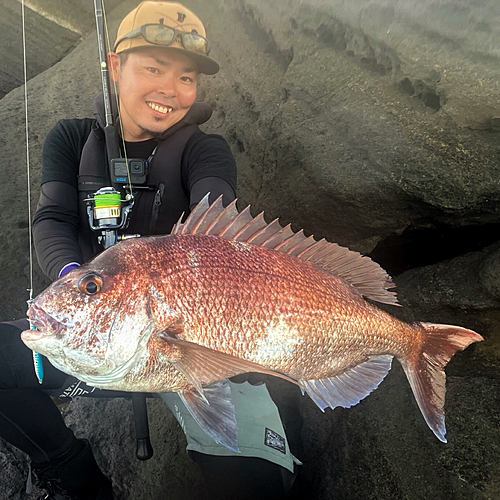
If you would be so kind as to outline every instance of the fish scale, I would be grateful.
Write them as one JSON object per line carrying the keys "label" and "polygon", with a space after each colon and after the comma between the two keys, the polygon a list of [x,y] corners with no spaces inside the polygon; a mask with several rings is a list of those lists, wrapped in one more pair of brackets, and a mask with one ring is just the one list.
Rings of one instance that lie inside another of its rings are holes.
{"label": "fish scale", "polygon": [[[285,255],[277,254],[262,247],[252,247],[246,251],[235,250],[230,241],[212,236],[186,235],[164,239],[155,246],[154,254],[167,256],[166,260],[176,267],[165,265],[159,288],[164,296],[169,297],[184,320],[183,339],[216,350],[224,348],[225,352],[259,363],[264,363],[268,368],[286,373],[296,378],[323,378],[355,364],[370,355],[386,353],[395,334],[400,335],[397,355],[415,338],[402,334],[403,323],[373,307],[354,289],[337,277],[327,273],[316,266]],[[286,326],[282,332],[282,338],[301,338],[306,340],[305,362],[298,362],[297,357],[270,359],[261,359],[254,354],[259,351],[259,342],[273,322],[284,319]],[[316,372],[306,358],[314,352],[316,359],[323,359],[321,366],[330,361],[339,352],[345,353],[352,346],[359,346],[358,338],[370,340],[364,349],[356,349],[354,357],[345,356],[326,374],[324,369]],[[252,331],[252,341],[245,345],[243,353],[235,341],[242,331]],[[201,313],[198,307],[200,292],[213,298]],[[194,251],[199,258],[196,268],[191,265],[187,256]],[[331,317],[338,318],[348,328],[338,329]],[[192,287],[196,281],[205,284],[203,289]],[[337,334],[335,340],[328,336],[328,332]],[[159,321],[168,322],[168,318],[158,317]],[[380,333],[375,337],[374,325]],[[374,318],[371,326],[367,318]]]}
{"label": "fish scale", "polygon": [[[401,363],[426,422],[440,440],[445,441],[444,406],[446,365],[454,354],[483,337],[463,327],[425,323],[406,324],[365,299],[398,306],[391,278],[376,262],[346,248],[281,227],[277,221],[267,225],[262,215],[252,218],[249,208],[237,213],[235,202],[224,208],[220,199],[210,206],[207,197],[196,206],[184,224],[179,220],[170,235],[127,240],[111,247],[90,262],[68,273],[36,298],[27,314],[38,329],[22,332],[23,341],[35,351],[45,355],[57,367],[96,387],[139,392],[178,392],[198,424],[217,441],[234,450],[237,422],[225,379],[241,373],[254,372],[277,376],[298,385],[321,408],[351,407],[375,390],[389,371],[394,356]],[[84,283],[95,282],[95,293],[89,295]]]}

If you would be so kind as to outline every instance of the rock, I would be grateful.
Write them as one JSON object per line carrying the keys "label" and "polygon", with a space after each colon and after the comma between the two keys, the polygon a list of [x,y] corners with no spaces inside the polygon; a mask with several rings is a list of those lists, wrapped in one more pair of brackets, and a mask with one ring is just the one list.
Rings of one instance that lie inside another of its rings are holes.
{"label": "rock", "polygon": [[[264,209],[269,217],[280,216],[283,223],[292,222],[319,237],[324,236],[366,253],[403,233],[425,234],[451,228],[465,230],[499,223],[498,192],[497,131],[464,123],[464,115],[476,109],[489,109],[489,118],[476,113],[477,120],[494,124],[500,113],[495,83],[498,79],[497,54],[490,42],[498,12],[493,3],[467,8],[472,20],[467,33],[475,33],[475,53],[467,40],[457,45],[440,43],[449,35],[453,20],[443,18],[441,36],[424,28],[425,22],[443,10],[438,3],[430,2],[425,9],[414,7],[408,2],[371,4],[313,1],[306,6],[297,0],[277,3],[275,8],[260,0],[217,3],[192,2],[191,7],[206,19],[213,46],[213,54],[223,68],[219,75],[202,78],[202,95],[216,110],[206,129],[226,136],[237,158],[240,170],[240,197],[243,203],[251,202],[255,210]],[[62,116],[89,116],[94,93],[99,91],[94,34],[47,73],[32,80],[28,88],[34,108],[30,108],[32,175],[34,187],[38,182],[41,144],[49,128]],[[8,175],[17,179],[13,195],[4,196],[9,239],[25,246],[26,220],[24,199],[17,194],[24,190],[25,180],[19,173],[19,160],[24,158],[22,93],[18,90],[2,100],[0,114],[4,119],[9,148],[5,153]],[[133,4],[125,1],[114,12],[109,29],[116,30],[118,20]],[[12,276],[21,276],[26,262],[20,262],[12,270]],[[3,306],[11,311],[16,293],[7,294],[14,299]],[[7,280],[14,290],[16,278]],[[23,309],[16,304],[15,316]],[[480,75],[481,84],[478,89],[476,75]],[[388,19],[378,26],[376,19]]]}
{"label": "rock", "polygon": [[[210,78],[206,87],[206,99],[215,104],[218,129],[231,141],[241,167],[240,196],[258,209],[265,209],[269,217],[281,216],[283,220],[367,253],[386,238],[412,228],[464,227],[498,221],[498,199],[496,186],[498,141],[494,132],[479,129],[471,121],[484,122],[498,114],[498,69],[493,48],[480,56],[461,46],[443,45],[442,38],[449,35],[449,21],[442,20],[444,34],[440,37],[426,29],[425,20],[439,8],[431,2],[427,9],[411,8],[411,2],[384,2],[385,10],[376,2],[304,2],[294,1],[272,3],[257,0],[226,3],[224,15],[215,18],[201,2],[195,4],[209,20],[209,34],[225,31],[231,45],[215,38],[214,55],[224,69],[224,78]],[[379,10],[379,17],[387,17],[390,27],[368,22],[371,10]],[[492,2],[485,13],[478,9],[477,18],[500,15]],[[476,31],[479,46],[489,47],[490,36]],[[478,91],[476,73],[485,79],[485,88]]]}
{"label": "rock", "polygon": [[[80,42],[83,36],[95,29],[95,16],[93,8],[93,2],[81,2],[77,0],[67,0],[63,3],[57,0],[32,0],[25,3],[25,28],[26,64],[28,80],[55,64]],[[23,15],[21,2],[14,2],[7,0],[0,0],[0,8],[2,15],[0,22],[0,57],[2,64],[0,71],[0,98],[4,97],[8,92],[24,83],[23,58]],[[109,0],[105,2],[106,9],[110,10],[119,3],[119,0]]]}
{"label": "rock", "polygon": [[[114,492],[116,500],[125,500],[133,498],[139,500],[148,500],[166,498],[173,498],[181,500],[201,500],[207,498],[203,480],[197,466],[188,458],[185,450],[186,440],[184,435],[172,414],[163,402],[156,400],[148,400],[151,439],[155,457],[147,461],[138,461],[135,457],[135,431],[133,426],[131,401],[119,398],[110,400],[102,399],[76,398],[63,412],[67,423],[78,437],[89,439],[97,461],[103,472],[112,479]],[[0,463],[2,467],[2,481],[0,487],[0,498],[8,498],[14,500],[36,500],[42,492],[36,489],[31,496],[24,493],[28,474],[27,458],[21,453],[8,445],[0,447]]]}
{"label": "rock", "polygon": [[496,299],[500,299],[500,250],[497,246],[494,251],[491,252],[489,256],[484,259],[481,264],[482,264],[479,270],[479,274],[481,282],[490,294]]}
{"label": "rock", "polygon": [[496,438],[499,422],[494,410],[499,408],[499,381],[485,378],[448,377],[447,412],[448,444],[440,443],[428,429],[416,405],[405,377],[398,365],[380,388],[353,409],[328,411],[323,415],[321,425],[315,414],[315,408],[303,401],[302,416],[307,430],[303,435],[307,459],[303,471],[308,480],[304,498],[323,500],[334,498],[347,499],[366,498],[423,500],[429,498],[446,500],[450,498],[465,499],[481,499],[496,498],[500,492],[500,484],[496,476],[499,451]]}

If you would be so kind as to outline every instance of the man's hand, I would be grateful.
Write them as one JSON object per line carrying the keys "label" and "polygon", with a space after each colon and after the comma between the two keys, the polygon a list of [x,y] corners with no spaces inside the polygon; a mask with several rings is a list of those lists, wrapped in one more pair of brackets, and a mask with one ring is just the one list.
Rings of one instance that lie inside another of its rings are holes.
{"label": "man's hand", "polygon": [[59,278],[67,274],[72,270],[78,268],[76,267],[80,267],[80,264],[76,262],[72,262],[70,263],[65,265],[61,270],[58,275],[58,279]]}

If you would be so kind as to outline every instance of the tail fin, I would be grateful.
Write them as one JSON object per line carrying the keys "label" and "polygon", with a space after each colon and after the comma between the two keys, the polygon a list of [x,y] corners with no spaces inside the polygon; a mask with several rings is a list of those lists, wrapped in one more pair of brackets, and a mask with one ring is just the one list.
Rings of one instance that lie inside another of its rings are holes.
{"label": "tail fin", "polygon": [[446,432],[444,410],[446,376],[444,369],[455,353],[464,349],[472,343],[482,341],[483,337],[471,330],[456,326],[428,323],[420,323],[421,328],[424,333],[424,342],[419,356],[412,359],[402,360],[402,364],[420,409],[428,425],[441,442],[447,443],[445,436]]}

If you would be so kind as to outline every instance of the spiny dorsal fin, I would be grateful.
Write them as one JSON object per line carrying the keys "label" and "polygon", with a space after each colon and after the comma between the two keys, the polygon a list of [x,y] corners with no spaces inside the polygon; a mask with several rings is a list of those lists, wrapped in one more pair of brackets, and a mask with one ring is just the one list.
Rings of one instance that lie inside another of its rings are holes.
{"label": "spiny dorsal fin", "polygon": [[387,289],[395,287],[390,276],[376,263],[369,258],[339,245],[325,240],[316,241],[312,236],[306,237],[301,229],[297,234],[291,230],[290,225],[283,228],[276,219],[269,224],[265,223],[263,212],[255,217],[251,216],[249,206],[239,213],[236,208],[236,199],[224,209],[221,196],[210,206],[208,193],[193,210],[183,225],[181,222],[182,216],[172,229],[172,234],[182,235],[189,234],[201,234],[217,236],[232,240],[244,242],[275,250],[313,263],[340,277],[355,287],[367,298],[383,303],[398,305],[396,293]]}

